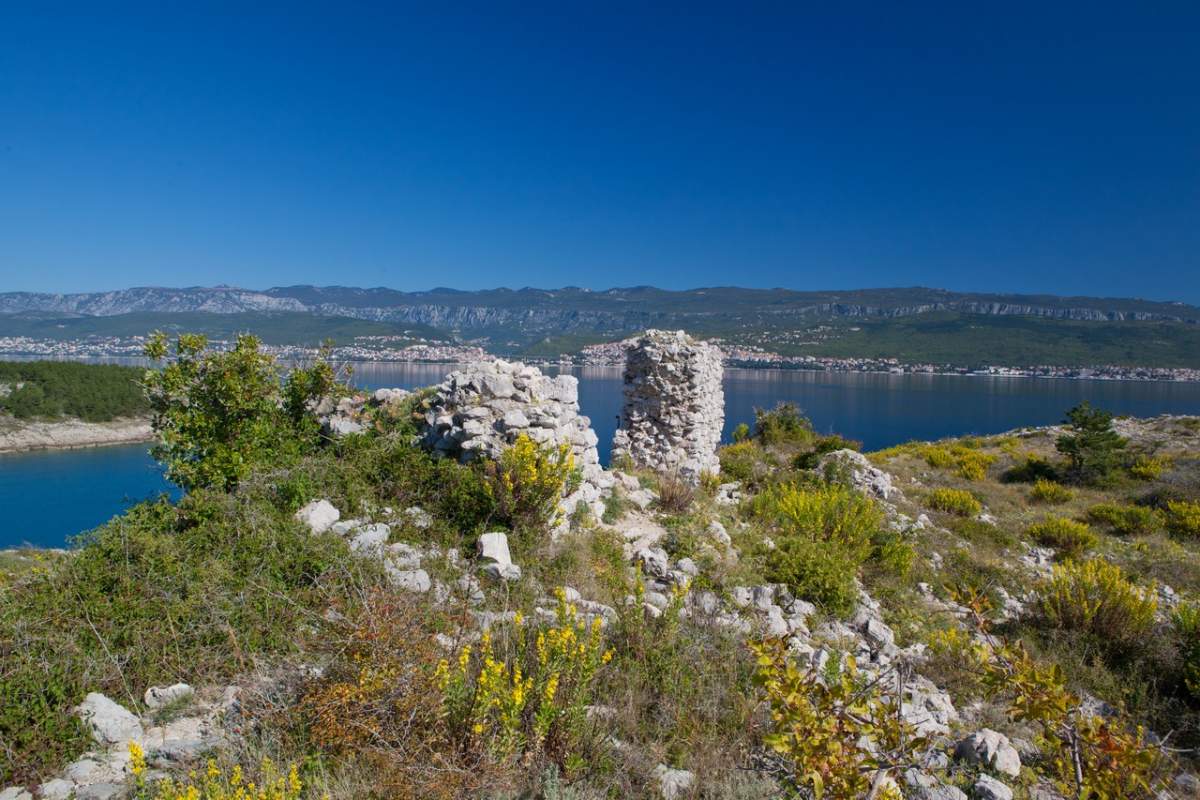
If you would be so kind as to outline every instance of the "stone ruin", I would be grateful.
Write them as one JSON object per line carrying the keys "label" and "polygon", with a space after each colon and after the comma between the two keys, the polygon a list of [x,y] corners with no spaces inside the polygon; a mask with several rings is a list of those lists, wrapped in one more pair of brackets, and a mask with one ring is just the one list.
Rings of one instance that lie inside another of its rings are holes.
{"label": "stone ruin", "polygon": [[683,331],[647,330],[628,351],[624,377],[625,402],[618,429],[613,439],[613,463],[627,457],[634,465],[663,473],[675,473],[688,482],[698,483],[701,473],[719,473],[719,463],[716,453],[724,422],[723,372],[722,353],[715,345],[693,339]]}
{"label": "stone ruin", "polygon": [[569,445],[583,478],[580,488],[562,502],[563,509],[569,515],[574,512],[579,502],[589,503],[597,516],[603,513],[601,494],[612,485],[612,478],[602,469],[597,448],[598,439],[588,417],[579,413],[577,378],[569,375],[547,376],[535,367],[516,362],[494,361],[470,365],[448,375],[429,400],[423,444],[433,452],[465,462],[482,457],[494,460],[523,433],[540,444]]}

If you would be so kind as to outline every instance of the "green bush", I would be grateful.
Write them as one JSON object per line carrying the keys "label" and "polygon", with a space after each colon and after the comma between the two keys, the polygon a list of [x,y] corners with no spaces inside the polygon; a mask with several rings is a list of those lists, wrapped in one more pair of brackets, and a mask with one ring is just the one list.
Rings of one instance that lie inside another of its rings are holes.
{"label": "green bush", "polygon": [[1169,533],[1180,538],[1193,539],[1200,538],[1200,503],[1181,500],[1169,500],[1167,504],[1165,516],[1165,526]]}
{"label": "green bush", "polygon": [[1170,465],[1170,460],[1162,456],[1139,455],[1128,468],[1131,476],[1139,480],[1148,481],[1157,480]]}
{"label": "green bush", "polygon": [[869,563],[880,572],[897,577],[906,577],[910,572],[918,554],[912,543],[902,534],[885,527],[877,531],[872,538],[872,550]]}
{"label": "green bush", "polygon": [[1097,545],[1098,537],[1086,524],[1062,517],[1051,517],[1030,526],[1027,532],[1030,537],[1041,545],[1055,548],[1063,558],[1076,558]]}
{"label": "green bush", "polygon": [[981,512],[982,507],[978,500],[969,492],[965,490],[949,488],[937,488],[930,492],[925,499],[925,506],[931,509],[962,516],[975,516]]}
{"label": "green bush", "polygon": [[765,445],[788,444],[806,444],[812,440],[814,435],[810,421],[803,415],[795,404],[781,401],[773,410],[755,409],[755,438]]}
{"label": "green bush", "polygon": [[1049,626],[1090,636],[1101,646],[1110,652],[1125,650],[1143,641],[1153,631],[1157,603],[1152,592],[1137,587],[1126,578],[1120,568],[1101,559],[1092,559],[1081,562],[1069,561],[1055,567],[1052,575],[1041,588],[1039,606],[1043,618]]}
{"label": "green bush", "polygon": [[511,446],[504,450],[497,461],[484,463],[487,490],[494,500],[498,516],[515,530],[536,538],[563,520],[560,505],[564,494],[568,494],[577,487],[579,479],[570,445],[564,444],[557,447],[539,444],[522,432]]}
{"label": "green bush", "polygon": [[847,449],[857,451],[861,451],[861,442],[846,439],[838,434],[819,437],[814,441],[810,450],[799,454],[793,459],[792,466],[797,469],[815,469],[821,457],[829,453]]}
{"label": "green bush", "polygon": [[754,498],[752,508],[755,515],[786,537],[799,537],[814,541],[835,543],[854,549],[868,550],[870,538],[883,525],[883,515],[872,501],[857,492],[838,484],[821,485],[810,487],[789,483],[771,487]]}
{"label": "green bush", "polygon": [[1172,626],[1182,662],[1183,677],[1186,688],[1193,698],[1200,700],[1200,606],[1189,603],[1178,607],[1172,616]]}
{"label": "green bush", "polygon": [[1056,481],[1060,478],[1056,467],[1041,456],[1034,454],[1029,454],[1024,457],[1024,460],[1007,470],[1002,477],[1005,482],[1016,483],[1033,483],[1039,480]]}
{"label": "green bush", "polygon": [[747,486],[754,486],[770,472],[769,458],[767,454],[755,439],[741,441],[722,447],[718,451],[722,477],[742,483]]}
{"label": "green bush", "polygon": [[1029,495],[1033,501],[1050,504],[1058,504],[1069,502],[1074,496],[1074,492],[1058,483],[1044,478],[1037,478]]}
{"label": "green bush", "polygon": [[814,541],[799,536],[777,541],[775,548],[767,552],[766,576],[770,581],[785,584],[794,595],[817,604],[834,616],[845,616],[852,612],[857,602],[857,588],[854,581],[866,557],[852,549],[833,544]]}
{"label": "green bush", "polygon": [[1162,524],[1161,519],[1156,510],[1150,507],[1112,503],[1103,503],[1090,507],[1086,513],[1088,518],[1093,522],[1108,525],[1117,533],[1123,535],[1149,535],[1160,529]]}
{"label": "green bush", "polygon": [[940,469],[952,470],[959,476],[971,481],[982,480],[986,475],[987,470],[996,460],[996,456],[979,450],[985,442],[976,438],[966,437],[961,440],[935,443],[919,442],[909,442],[879,451],[873,454],[874,461],[885,461],[900,455],[910,455],[924,460],[929,466]]}
{"label": "green bush", "polygon": [[[142,380],[152,409],[152,424],[160,440],[153,453],[166,465],[168,478],[186,489],[201,487],[233,488],[255,465],[288,463],[319,445],[319,429],[310,408],[318,399],[339,391],[330,365],[322,359],[310,367],[293,369],[283,382],[274,357],[260,351],[260,341],[252,335],[240,335],[231,352],[208,352],[206,337],[184,333],[175,341],[175,358],[157,370],[147,370]],[[145,348],[147,357],[162,362],[169,352],[165,334],[155,333]]]}
{"label": "green bush", "polygon": [[794,594],[817,603],[833,614],[844,614],[852,610],[857,597],[854,581],[860,568],[873,551],[873,538],[883,526],[883,515],[870,500],[845,487],[835,484],[806,487],[795,484],[783,484],[772,487],[755,498],[751,506],[756,516],[771,527],[775,548],[765,552],[768,578],[788,585]]}

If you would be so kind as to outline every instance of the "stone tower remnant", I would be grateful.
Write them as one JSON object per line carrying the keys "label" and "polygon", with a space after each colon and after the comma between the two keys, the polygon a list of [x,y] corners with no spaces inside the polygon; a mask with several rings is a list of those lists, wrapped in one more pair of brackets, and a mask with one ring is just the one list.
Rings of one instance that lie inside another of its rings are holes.
{"label": "stone tower remnant", "polygon": [[719,473],[719,463],[716,453],[724,423],[723,368],[721,350],[713,344],[694,339],[682,331],[652,330],[646,331],[628,350],[624,378],[625,403],[613,442],[613,463],[627,457],[634,465],[666,473],[676,473],[689,483],[698,483],[701,473]]}

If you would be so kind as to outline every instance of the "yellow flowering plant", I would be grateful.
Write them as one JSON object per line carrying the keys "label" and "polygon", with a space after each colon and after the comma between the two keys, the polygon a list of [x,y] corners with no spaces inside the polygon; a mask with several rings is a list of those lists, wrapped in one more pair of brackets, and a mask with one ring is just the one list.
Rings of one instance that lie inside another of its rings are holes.
{"label": "yellow flowering plant", "polygon": [[453,660],[443,659],[436,670],[448,732],[466,750],[483,752],[499,762],[521,753],[547,749],[552,746],[568,753],[583,721],[597,671],[611,660],[614,652],[604,649],[601,619],[596,617],[590,623],[580,618],[577,607],[567,600],[564,590],[558,589],[554,623],[543,628],[531,628],[519,614],[511,625],[484,633],[477,646],[463,645]]}
{"label": "yellow flowering plant", "polygon": [[290,765],[286,771],[281,771],[270,759],[264,758],[259,767],[259,779],[255,781],[247,778],[240,764],[226,770],[220,768],[215,760],[209,760],[203,773],[191,770],[185,779],[179,780],[169,778],[159,781],[152,786],[147,786],[145,752],[135,741],[128,745],[130,757],[130,770],[134,777],[134,789],[133,800],[299,800],[303,787],[296,764]]}
{"label": "yellow flowering plant", "polygon": [[570,446],[565,443],[556,447],[539,444],[522,432],[500,458],[484,465],[485,484],[496,505],[497,515],[517,530],[540,531],[558,524],[563,519],[559,503],[564,495],[574,491],[580,478]]}

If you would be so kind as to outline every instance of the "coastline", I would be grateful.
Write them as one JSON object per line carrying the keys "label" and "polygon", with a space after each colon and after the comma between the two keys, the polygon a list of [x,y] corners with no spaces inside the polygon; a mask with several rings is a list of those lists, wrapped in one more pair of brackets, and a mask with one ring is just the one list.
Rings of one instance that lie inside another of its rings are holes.
{"label": "coastline", "polygon": [[154,437],[149,418],[119,419],[101,423],[94,423],[73,419],[53,421],[21,421],[8,417],[0,417],[0,454],[17,453],[44,450],[67,450],[127,444],[152,441]]}
{"label": "coastline", "polygon": [[[750,359],[735,358],[726,360],[725,369],[758,372],[792,372],[911,376],[937,376],[971,378],[1024,378],[1052,380],[1148,383],[1200,383],[1200,369],[1169,367],[1133,367],[1108,365],[1043,367],[992,366],[977,368],[891,362],[878,359],[818,359],[814,362],[758,361]],[[335,348],[332,358],[335,363],[426,366],[444,366],[451,370],[482,360],[502,359],[508,361],[518,361],[541,368],[575,369],[596,368],[622,370],[624,362],[606,360],[564,361],[539,357],[485,353],[483,359],[427,359],[387,357],[386,350],[372,358],[360,353],[342,354]],[[127,353],[88,352],[67,354],[66,353],[0,352],[0,359],[70,361],[89,363],[111,363],[144,366],[147,362],[144,357]],[[308,348],[279,347],[275,355],[282,358],[312,358],[317,352]],[[7,452],[1,445],[0,452]]]}

